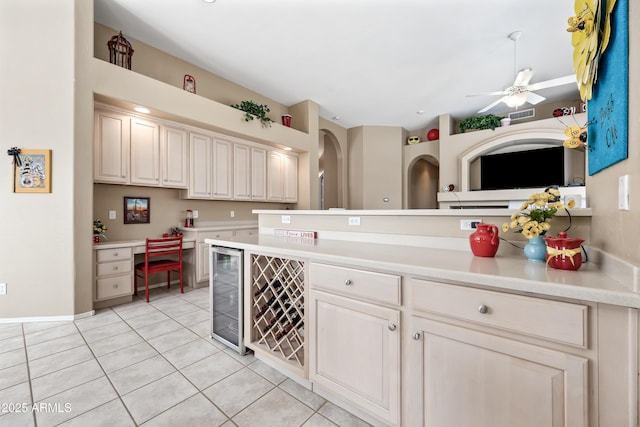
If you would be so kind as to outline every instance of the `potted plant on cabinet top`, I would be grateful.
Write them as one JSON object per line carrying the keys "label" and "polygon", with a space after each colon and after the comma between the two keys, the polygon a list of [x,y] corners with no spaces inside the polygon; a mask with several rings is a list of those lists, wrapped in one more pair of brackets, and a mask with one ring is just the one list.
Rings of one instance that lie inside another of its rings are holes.
{"label": "potted plant on cabinet top", "polygon": [[263,127],[270,127],[273,120],[265,115],[270,111],[269,106],[265,105],[258,104],[252,101],[243,101],[239,104],[230,105],[232,107],[238,109],[245,112],[245,121],[250,121],[256,118],[260,120]]}
{"label": "potted plant on cabinet top", "polygon": [[461,133],[472,130],[477,130],[490,129],[494,130],[496,127],[500,127],[502,117],[491,114],[486,115],[478,116],[474,116],[468,117],[460,121],[459,125],[459,129]]}

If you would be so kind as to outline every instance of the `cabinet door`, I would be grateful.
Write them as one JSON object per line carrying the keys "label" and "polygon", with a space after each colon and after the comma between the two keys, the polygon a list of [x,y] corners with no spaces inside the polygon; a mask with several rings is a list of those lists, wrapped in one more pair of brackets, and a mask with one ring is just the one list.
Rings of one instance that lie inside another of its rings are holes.
{"label": "cabinet door", "polygon": [[255,147],[251,147],[251,200],[264,201],[267,197],[267,153],[265,149]]}
{"label": "cabinet door", "polygon": [[160,151],[159,124],[137,118],[131,118],[131,176],[130,180],[131,184],[159,186],[160,182]]}
{"label": "cabinet door", "polygon": [[197,253],[196,268],[196,281],[199,282],[205,281],[209,279],[209,245],[205,243],[197,243],[197,247],[196,251]]}
{"label": "cabinet door", "polygon": [[213,198],[218,199],[231,199],[232,193],[232,143],[222,139],[214,139],[213,144]]}
{"label": "cabinet door", "polygon": [[295,203],[298,199],[298,161],[297,157],[283,155],[283,178],[284,190],[283,188],[284,201],[290,203]]}
{"label": "cabinet door", "polygon": [[458,426],[495,427],[588,426],[587,413],[588,381],[587,368],[588,360],[584,358],[427,319],[411,317],[413,338],[410,349],[413,389],[407,394],[409,399],[416,399],[407,406],[413,409],[407,425],[422,426]]}
{"label": "cabinet door", "polygon": [[400,379],[400,338],[399,311],[372,304],[357,301],[318,291],[311,290],[310,295],[310,317],[311,327],[309,332],[310,352],[309,376],[312,381],[343,397],[392,425],[399,425]]}
{"label": "cabinet door", "polygon": [[212,139],[210,136],[193,132],[195,133],[190,133],[189,140],[189,175],[188,198],[210,199],[212,195],[211,191],[212,179],[211,171],[212,161]]}
{"label": "cabinet door", "polygon": [[234,144],[233,161],[233,200],[251,200],[251,148],[248,146],[240,144]]}
{"label": "cabinet door", "polygon": [[283,157],[280,153],[271,151],[268,156],[268,173],[267,200],[272,201],[283,201],[284,199],[283,165]]}
{"label": "cabinet door", "polygon": [[129,152],[130,130],[130,118],[126,116],[110,112],[96,111],[94,115],[94,181],[99,182],[127,184],[129,177]]}
{"label": "cabinet door", "polygon": [[176,188],[187,188],[188,184],[188,145],[187,132],[181,129],[164,126],[162,128],[161,138],[162,186]]}

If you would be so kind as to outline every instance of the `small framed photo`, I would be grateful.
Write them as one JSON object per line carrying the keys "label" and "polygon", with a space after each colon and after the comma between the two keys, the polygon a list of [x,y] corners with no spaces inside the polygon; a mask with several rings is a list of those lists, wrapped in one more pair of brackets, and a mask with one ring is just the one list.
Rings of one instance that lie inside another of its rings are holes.
{"label": "small framed photo", "polygon": [[124,224],[146,224],[150,223],[150,198],[146,197],[132,197],[124,196]]}
{"label": "small framed photo", "polygon": [[21,166],[15,165],[13,169],[13,190],[17,193],[51,193],[51,150],[22,149],[19,154],[21,162]]}

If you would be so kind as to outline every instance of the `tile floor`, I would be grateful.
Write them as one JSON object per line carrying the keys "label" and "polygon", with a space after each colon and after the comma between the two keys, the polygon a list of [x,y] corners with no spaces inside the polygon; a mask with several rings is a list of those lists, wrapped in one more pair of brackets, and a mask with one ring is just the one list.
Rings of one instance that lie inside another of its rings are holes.
{"label": "tile floor", "polygon": [[364,426],[368,424],[296,383],[251,355],[243,357],[208,337],[208,288],[190,290],[182,295],[177,290],[155,289],[149,305],[138,297],[131,303],[97,311],[95,316],[71,322],[48,322],[0,324],[0,426],[110,426],[258,426],[262,427],[315,426]]}

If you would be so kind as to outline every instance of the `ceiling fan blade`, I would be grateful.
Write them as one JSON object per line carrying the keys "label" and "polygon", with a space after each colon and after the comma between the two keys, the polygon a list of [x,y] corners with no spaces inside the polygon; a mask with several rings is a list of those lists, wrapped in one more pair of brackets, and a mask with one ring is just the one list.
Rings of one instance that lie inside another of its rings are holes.
{"label": "ceiling fan blade", "polygon": [[527,98],[526,102],[531,103],[529,104],[535,105],[545,100],[546,98],[535,93],[529,91],[527,94]]}
{"label": "ceiling fan blade", "polygon": [[577,84],[576,75],[569,75],[567,76],[561,77],[540,82],[529,85],[527,89],[530,90],[538,90],[558,86],[564,85],[572,83]]}
{"label": "ceiling fan blade", "polygon": [[534,70],[530,68],[527,68],[522,70],[517,74],[513,86],[524,86],[528,84],[531,80],[534,74]]}
{"label": "ceiling fan blade", "polygon": [[504,96],[490,104],[477,112],[480,113],[478,114],[483,113],[489,110],[500,103],[506,100],[507,96]]}
{"label": "ceiling fan blade", "polygon": [[507,95],[507,92],[503,90],[502,91],[488,92],[484,93],[470,94],[466,95],[466,97],[488,96],[505,95]]}

